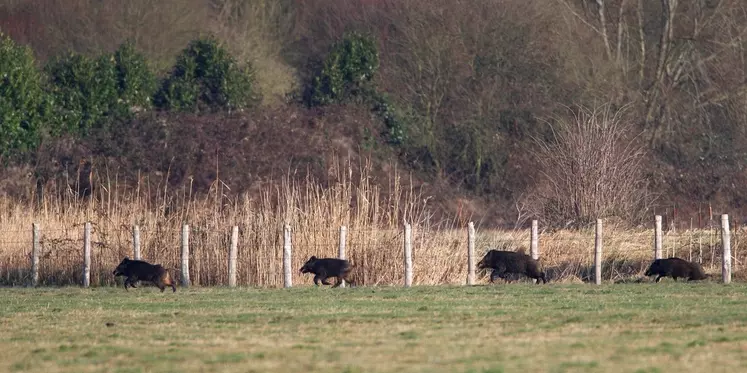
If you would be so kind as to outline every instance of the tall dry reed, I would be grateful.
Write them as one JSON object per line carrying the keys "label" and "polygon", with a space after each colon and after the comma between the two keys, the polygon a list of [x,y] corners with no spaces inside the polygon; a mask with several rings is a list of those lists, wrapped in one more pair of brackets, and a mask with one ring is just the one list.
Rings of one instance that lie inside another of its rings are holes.
{"label": "tall dry reed", "polygon": [[[332,182],[326,186],[311,179],[298,180],[287,176],[278,181],[260,184],[259,192],[232,197],[229,190],[218,179],[209,193],[198,197],[191,194],[188,184],[179,190],[170,190],[162,184],[152,184],[146,178],[129,186],[115,177],[97,177],[95,194],[79,199],[69,188],[44,196],[36,206],[7,199],[0,200],[0,284],[19,285],[30,283],[32,223],[40,224],[41,239],[40,280],[42,285],[81,284],[84,222],[90,221],[93,227],[91,284],[96,285],[114,285],[113,269],[124,256],[132,256],[132,225],[140,226],[142,259],[179,269],[181,224],[190,225],[190,278],[195,286],[227,285],[228,250],[231,226],[239,226],[238,283],[243,286],[282,286],[283,225],[287,222],[292,228],[293,285],[311,285],[311,276],[301,276],[297,270],[309,256],[337,256],[340,226],[347,226],[347,257],[363,269],[363,285],[398,285],[404,283],[403,222],[413,225],[414,284],[464,284],[467,276],[467,229],[451,221],[434,221],[427,198],[395,170],[389,180],[373,180],[369,164],[336,163],[330,170]],[[552,281],[589,281],[593,272],[594,233],[590,230],[543,232],[540,237],[540,260]],[[632,231],[606,227],[604,239],[604,280],[618,280],[640,275],[653,257],[653,233],[651,229]],[[720,265],[720,237],[715,230],[668,232],[665,236],[664,253],[694,260],[702,259],[707,270],[714,273]],[[476,262],[488,248],[502,247],[529,251],[529,230],[504,230],[482,229],[477,225]],[[745,259],[736,232],[732,241],[735,265],[741,266]],[[486,282],[486,276],[479,276],[479,281]]]}

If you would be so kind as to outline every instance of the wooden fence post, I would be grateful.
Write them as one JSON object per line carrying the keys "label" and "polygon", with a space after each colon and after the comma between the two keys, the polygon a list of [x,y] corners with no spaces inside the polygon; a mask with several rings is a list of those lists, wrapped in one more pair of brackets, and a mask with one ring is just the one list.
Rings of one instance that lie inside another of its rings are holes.
{"label": "wooden fence post", "polygon": [[40,246],[40,242],[39,227],[37,223],[33,223],[32,228],[32,279],[31,283],[34,287],[38,286],[39,278],[39,268]]}
{"label": "wooden fence post", "polygon": [[655,259],[662,259],[662,243],[663,239],[662,226],[662,215],[656,215],[655,220],[655,251],[654,249]]}
{"label": "wooden fence post", "polygon": [[411,226],[409,223],[405,223],[404,246],[404,253],[405,275],[405,287],[411,287],[413,280],[412,250],[411,241]]}
{"label": "wooden fence post", "polygon": [[141,260],[141,256],[140,235],[140,230],[138,225],[134,225],[132,229],[133,241],[133,250],[134,260]]}
{"label": "wooden fence post", "polygon": [[[345,251],[346,247],[346,235],[347,231],[345,226],[341,226],[340,229],[339,239],[338,258],[341,259],[346,259],[346,255]],[[345,287],[346,283],[342,279],[340,287]]]}
{"label": "wooden fence post", "polygon": [[238,235],[239,231],[238,226],[233,226],[232,231],[230,242],[228,264],[228,287],[237,287],[237,255]]}
{"label": "wooden fence post", "polygon": [[734,243],[733,247],[732,254],[734,260],[732,261],[731,270],[734,271],[738,271],[738,267],[739,263],[738,256],[739,232],[739,224],[737,218],[733,219],[734,227]]}
{"label": "wooden fence post", "polygon": [[190,287],[189,266],[189,224],[183,224],[181,235],[181,287]]}
{"label": "wooden fence post", "polygon": [[90,286],[91,254],[91,223],[86,221],[84,231],[84,255],[83,278],[83,287],[87,288]]}
{"label": "wooden fence post", "polygon": [[602,219],[597,219],[596,223],[595,240],[595,285],[601,285],[602,281],[602,225]]}
{"label": "wooden fence post", "polygon": [[474,258],[475,242],[475,230],[473,222],[469,222],[468,227],[468,268],[467,285],[474,285],[475,281],[475,262]]}
{"label": "wooden fence post", "polygon": [[692,263],[693,257],[692,259],[693,253],[693,236],[694,232],[693,227],[693,220],[691,217],[690,222],[690,236],[688,261],[691,261]]}
{"label": "wooden fence post", "polygon": [[538,220],[532,220],[531,229],[530,253],[530,255],[534,260],[538,260],[539,256],[538,247],[539,242],[538,229]]}
{"label": "wooden fence post", "polygon": [[290,226],[287,222],[284,226],[284,233],[283,260],[284,287],[288,288],[292,287],[292,278],[291,257],[292,253],[291,234]]}
{"label": "wooden fence post", "polygon": [[729,221],[728,214],[722,214],[721,220],[722,232],[721,231],[722,239],[722,279],[724,284],[729,284],[731,281],[731,255],[730,232]]}

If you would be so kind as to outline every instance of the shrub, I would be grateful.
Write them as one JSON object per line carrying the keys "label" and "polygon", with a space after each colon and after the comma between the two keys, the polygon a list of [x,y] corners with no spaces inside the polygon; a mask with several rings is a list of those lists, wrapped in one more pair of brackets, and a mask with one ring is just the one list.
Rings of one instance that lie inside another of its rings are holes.
{"label": "shrub", "polygon": [[550,225],[570,225],[578,227],[590,224],[598,218],[617,217],[634,224],[645,214],[650,202],[647,193],[647,182],[643,171],[645,151],[642,143],[631,133],[631,125],[625,122],[622,111],[613,112],[608,104],[599,108],[590,109],[582,108],[569,120],[559,117],[549,138],[535,138],[538,149],[536,154],[544,188],[536,192],[542,212],[536,214]]}
{"label": "shrub", "polygon": [[156,105],[162,108],[181,111],[201,110],[208,108],[242,109],[254,105],[259,99],[259,95],[256,91],[253,66],[248,62],[243,66],[239,66],[233,57],[213,38],[193,40],[180,54],[170,76],[165,79],[161,88],[156,96]]}
{"label": "shrub", "polygon": [[385,135],[389,143],[393,145],[403,145],[407,140],[407,127],[408,118],[394,103],[390,97],[384,93],[376,92],[372,94],[373,110],[383,122],[387,128]]}
{"label": "shrub", "polygon": [[344,35],[342,39],[335,44],[324,60],[321,67],[312,79],[310,88],[307,97],[307,101],[310,106],[326,105],[346,99],[357,92],[373,79],[379,67],[379,53],[373,38],[353,32]]}
{"label": "shrub", "polygon": [[11,39],[0,32],[0,157],[4,158],[17,151],[24,151],[35,148],[38,143],[39,133],[44,123],[44,113],[47,101],[41,83],[41,75],[35,67],[35,63],[32,51],[28,47],[16,45]]}
{"label": "shrub", "polygon": [[45,68],[51,83],[50,87],[54,108],[54,120],[56,129],[63,132],[76,133],[83,135],[87,134],[91,129],[103,126],[107,117],[117,104],[118,96],[117,71],[113,56],[108,55],[92,58],[77,54],[71,54],[65,57],[53,59]]}
{"label": "shrub", "polygon": [[155,93],[157,88],[156,78],[149,68],[146,59],[141,53],[137,52],[131,42],[126,42],[121,45],[114,54],[114,58],[116,66],[118,99],[122,100],[120,102],[128,111],[133,106],[137,106],[143,108],[150,108],[152,105],[152,97]]}

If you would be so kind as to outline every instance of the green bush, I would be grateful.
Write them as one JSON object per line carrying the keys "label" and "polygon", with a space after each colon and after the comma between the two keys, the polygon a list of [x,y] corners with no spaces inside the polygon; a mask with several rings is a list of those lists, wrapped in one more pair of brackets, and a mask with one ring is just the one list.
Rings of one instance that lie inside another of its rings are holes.
{"label": "green bush", "polygon": [[310,88],[307,97],[308,105],[313,106],[325,105],[344,100],[357,93],[372,81],[379,67],[379,58],[378,49],[373,38],[354,32],[343,35],[343,39],[335,43],[323,62],[321,67],[312,79]]}
{"label": "green bush", "polygon": [[44,115],[46,100],[45,93],[41,84],[42,80],[39,72],[36,68],[32,51],[28,47],[16,45],[11,39],[0,32],[0,157],[6,158],[17,152],[22,152],[36,147],[44,121]]}
{"label": "green bush", "polygon": [[157,82],[155,77],[149,68],[146,59],[142,54],[137,52],[131,42],[126,42],[121,45],[114,54],[114,58],[116,66],[118,99],[121,104],[128,112],[132,106],[136,106],[146,109],[152,107],[152,98],[157,89]]}
{"label": "green bush", "polygon": [[193,40],[180,54],[170,76],[165,79],[161,88],[156,96],[155,102],[157,106],[166,109],[183,111],[202,110],[209,108],[241,109],[251,106],[259,100],[259,95],[256,91],[254,71],[251,65],[248,61],[244,67],[239,66],[233,57],[213,38]]}
{"label": "green bush", "polygon": [[118,88],[116,64],[113,57],[109,55],[92,58],[77,54],[71,54],[65,57],[53,59],[45,68],[50,80],[50,87],[54,108],[54,118],[55,128],[59,131],[85,135],[93,128],[103,127],[106,123],[107,117],[116,108],[118,97]]}
{"label": "green bush", "polygon": [[390,97],[384,93],[372,92],[373,110],[380,118],[386,126],[386,133],[384,133],[389,143],[393,145],[403,145],[407,140],[407,125],[409,117],[396,107]]}

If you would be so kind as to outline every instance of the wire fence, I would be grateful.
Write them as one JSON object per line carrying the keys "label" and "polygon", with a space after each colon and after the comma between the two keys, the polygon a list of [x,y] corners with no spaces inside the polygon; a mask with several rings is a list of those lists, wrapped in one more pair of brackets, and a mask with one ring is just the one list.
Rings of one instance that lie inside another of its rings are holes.
{"label": "wire fence", "polygon": [[[538,259],[549,281],[572,282],[618,282],[640,277],[656,257],[678,257],[701,264],[708,273],[721,272],[726,283],[742,265],[746,257],[740,248],[740,228],[726,223],[728,228],[712,226],[704,229],[666,229],[658,216],[653,228],[598,233],[593,230],[541,232],[536,221],[534,229],[518,230],[491,230],[469,229],[435,230],[417,226],[403,225],[402,229],[344,229],[345,258],[362,271],[357,286],[471,284],[487,281],[485,273],[476,269],[474,264],[491,248],[522,251]],[[190,226],[175,229],[159,225],[145,226],[102,226],[83,222],[63,229],[45,229],[37,226],[36,240],[33,227],[26,231],[6,231],[0,239],[0,284],[8,286],[38,285],[43,286],[85,285],[94,286],[116,286],[124,281],[114,277],[113,270],[125,256],[163,265],[185,286],[232,286],[285,287],[312,284],[311,276],[301,274],[298,270],[310,256],[337,257],[340,250],[341,227],[317,230],[294,230],[292,225],[268,227],[237,226],[236,242],[232,244],[234,226],[221,230]],[[229,255],[232,246],[236,246],[235,260]],[[85,235],[86,225],[90,226],[90,236]],[[90,247],[90,256],[86,258],[86,246]],[[728,234],[728,243],[721,239]],[[517,275],[512,280],[523,279]]]}

